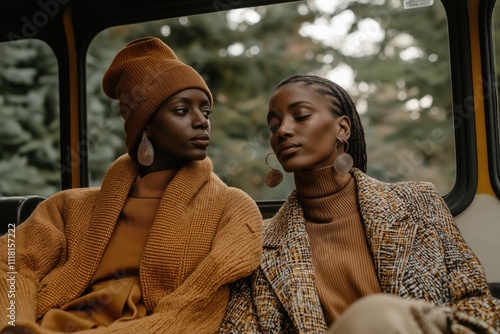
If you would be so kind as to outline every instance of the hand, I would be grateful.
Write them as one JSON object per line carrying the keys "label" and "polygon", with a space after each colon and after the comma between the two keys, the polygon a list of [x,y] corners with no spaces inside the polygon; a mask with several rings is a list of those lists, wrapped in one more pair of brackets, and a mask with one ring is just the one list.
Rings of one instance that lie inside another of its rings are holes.
{"label": "hand", "polygon": [[384,334],[388,333],[429,334],[435,334],[448,333],[448,323],[446,313],[446,309],[421,300],[411,300],[403,299],[387,294],[377,294],[364,297],[353,304],[338,318],[327,332],[327,334]]}
{"label": "hand", "polygon": [[0,334],[35,334],[37,333],[33,330],[27,327],[21,325],[18,325],[14,326],[10,326],[6,327],[0,331]]}

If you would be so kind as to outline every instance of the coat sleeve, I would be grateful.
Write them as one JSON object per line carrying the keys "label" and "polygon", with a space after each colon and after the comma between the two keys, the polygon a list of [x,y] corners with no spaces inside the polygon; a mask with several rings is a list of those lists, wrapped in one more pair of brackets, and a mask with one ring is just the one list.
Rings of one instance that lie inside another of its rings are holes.
{"label": "coat sleeve", "polygon": [[83,331],[87,334],[105,333],[128,334],[142,333],[147,334],[186,333],[217,333],[226,310],[230,294],[229,285],[239,279],[250,275],[258,266],[262,249],[262,222],[261,215],[256,204],[249,196],[236,189],[228,197],[229,199],[213,244],[212,250],[189,277],[173,292],[160,300],[153,314],[141,319],[123,322],[115,322],[107,328]]}
{"label": "coat sleeve", "polygon": [[0,322],[0,328],[13,324],[35,326],[37,299],[37,293],[41,281],[57,264],[65,254],[66,244],[63,219],[61,213],[63,205],[63,198],[62,194],[57,194],[40,203],[31,216],[23,223],[0,238],[0,308],[8,311],[8,316],[2,315]]}
{"label": "coat sleeve", "polygon": [[256,310],[252,299],[251,278],[247,277],[239,280],[231,285],[231,294],[226,314],[224,317],[220,331],[221,334],[256,333],[261,333]]}
{"label": "coat sleeve", "polygon": [[495,333],[500,330],[500,300],[493,297],[488,287],[484,271],[478,259],[465,241],[457,227],[449,210],[443,199],[435,192],[433,187],[429,187],[427,193],[433,200],[434,204],[427,207],[434,212],[432,216],[437,217],[435,222],[440,236],[444,254],[444,262],[447,272],[447,278],[446,287],[449,301],[443,305],[451,309],[449,316],[451,327],[453,333],[470,333],[470,331],[484,333]]}

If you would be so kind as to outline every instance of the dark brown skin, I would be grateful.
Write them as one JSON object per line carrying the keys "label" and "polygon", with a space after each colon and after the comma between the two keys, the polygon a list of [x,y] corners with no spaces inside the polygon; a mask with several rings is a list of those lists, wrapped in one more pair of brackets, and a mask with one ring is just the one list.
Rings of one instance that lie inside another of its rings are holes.
{"label": "dark brown skin", "polygon": [[144,174],[167,169],[178,168],[188,161],[198,160],[202,160],[206,157],[209,141],[210,130],[211,130],[209,118],[211,111],[210,101],[206,93],[198,89],[187,89],[173,95],[161,105],[151,118],[145,129],[147,131],[148,137],[155,151],[153,164],[145,168]]}
{"label": "dark brown skin", "polygon": [[284,170],[288,172],[294,172],[302,170],[310,170],[325,167],[333,164],[338,154],[343,153],[343,145],[338,145],[338,153],[335,148],[337,140],[346,141],[350,135],[350,122],[348,117],[334,115],[330,109],[330,102],[327,96],[318,94],[312,86],[303,86],[296,83],[289,83],[277,89],[270,98],[267,120],[271,130],[270,141],[271,146]]}

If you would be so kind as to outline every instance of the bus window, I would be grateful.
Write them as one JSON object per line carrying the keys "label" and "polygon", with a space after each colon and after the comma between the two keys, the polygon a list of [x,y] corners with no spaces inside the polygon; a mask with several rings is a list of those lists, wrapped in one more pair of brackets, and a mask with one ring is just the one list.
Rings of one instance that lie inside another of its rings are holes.
{"label": "bus window", "polygon": [[[101,81],[104,72],[119,49],[132,39],[144,36],[157,36],[172,47],[180,58],[194,67],[204,76],[215,98],[209,155],[214,163],[214,170],[227,184],[241,188],[257,200],[284,199],[292,187],[291,175],[286,175],[283,183],[273,190],[265,188],[265,175],[270,169],[265,163],[265,156],[272,151],[268,143],[269,130],[265,120],[268,98],[277,84],[286,77],[295,73],[312,73],[327,77],[341,85],[353,96],[365,126],[368,152],[368,174],[385,181],[422,180],[433,182],[441,195],[448,194],[455,182],[456,168],[448,39],[445,10],[440,1],[426,7],[406,8],[398,1],[360,2],[315,0],[240,9],[112,27],[102,31],[93,40],[87,53],[87,83],[90,184],[99,185],[106,168],[119,155],[125,152],[123,141],[123,122],[120,118],[117,103],[103,95]],[[274,156],[267,160],[272,167],[280,168]]]}
{"label": "bus window", "polygon": [[58,72],[56,58],[50,47],[44,42],[34,39],[16,41],[0,43],[0,179],[0,196],[37,194],[43,196],[49,196],[61,189],[59,117]]}

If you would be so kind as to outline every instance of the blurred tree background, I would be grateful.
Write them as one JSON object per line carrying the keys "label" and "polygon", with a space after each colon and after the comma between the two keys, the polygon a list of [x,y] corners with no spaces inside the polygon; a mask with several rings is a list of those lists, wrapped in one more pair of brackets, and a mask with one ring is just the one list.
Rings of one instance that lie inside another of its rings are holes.
{"label": "blurred tree background", "polygon": [[[245,190],[255,199],[284,198],[292,188],[291,175],[286,175],[284,184],[270,191],[265,186],[264,178],[269,169],[264,160],[271,150],[268,143],[269,130],[266,123],[267,101],[275,86],[284,78],[294,73],[313,73],[329,78],[343,86],[355,100],[363,121],[368,148],[368,174],[385,181],[412,180],[426,180],[435,183],[442,195],[451,190],[455,179],[455,155],[453,131],[451,87],[445,11],[440,1],[429,7],[404,9],[402,1],[332,1],[310,0],[143,23],[110,28],[98,34],[87,52],[87,97],[90,185],[99,185],[108,166],[116,157],[126,152],[124,143],[123,122],[118,113],[118,104],[104,95],[101,84],[103,74],[118,51],[131,39],[147,36],[159,37],[173,48],[179,58],[199,71],[206,80],[215,98],[209,155],[214,163],[215,172],[227,183]],[[3,176],[9,170],[9,179],[2,178],[0,194],[11,195],[26,193],[48,195],[59,190],[59,170],[55,169],[59,157],[57,91],[57,66],[46,46],[31,41],[15,42],[15,47],[0,45],[0,140],[0,172]],[[278,162],[271,157],[269,164],[277,168]]]}
{"label": "blurred tree background", "polygon": [[46,45],[35,40],[24,40],[13,43],[0,43],[0,187],[0,195],[36,194],[49,195],[59,189],[60,180],[59,161],[60,157],[59,142],[59,111],[57,66],[52,51]]}

